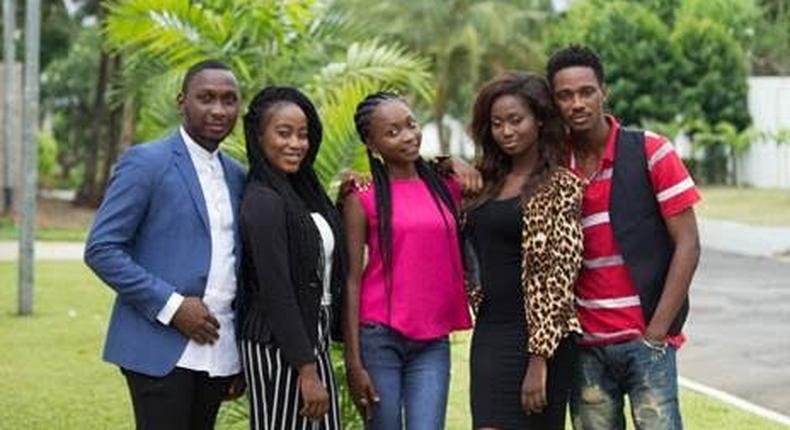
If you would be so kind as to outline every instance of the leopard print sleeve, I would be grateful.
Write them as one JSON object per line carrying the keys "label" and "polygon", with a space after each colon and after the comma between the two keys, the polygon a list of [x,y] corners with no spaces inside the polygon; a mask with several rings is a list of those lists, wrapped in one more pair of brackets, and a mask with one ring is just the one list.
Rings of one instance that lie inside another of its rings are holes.
{"label": "leopard print sleeve", "polygon": [[575,309],[573,288],[582,262],[583,241],[580,220],[580,208],[583,189],[583,182],[569,171],[561,169],[552,176],[549,183],[526,204],[524,215],[522,276],[528,329],[528,349],[531,354],[551,357],[562,339],[571,332],[581,332]]}

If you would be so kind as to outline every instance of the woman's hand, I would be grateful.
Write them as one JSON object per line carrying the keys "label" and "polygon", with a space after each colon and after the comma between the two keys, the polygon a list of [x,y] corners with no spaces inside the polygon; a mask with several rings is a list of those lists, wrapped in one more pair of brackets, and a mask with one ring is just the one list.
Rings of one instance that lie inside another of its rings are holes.
{"label": "woman's hand", "polygon": [[372,419],[374,407],[380,400],[373,383],[367,371],[362,366],[351,366],[347,368],[347,378],[351,397],[357,408],[366,421]]}
{"label": "woman's hand", "polygon": [[540,413],[547,404],[546,392],[547,370],[546,359],[541,356],[531,356],[526,375],[522,383],[521,392],[521,401],[523,409],[527,414]]}
{"label": "woman's hand", "polygon": [[330,405],[330,401],[328,391],[319,378],[317,371],[317,367],[315,363],[303,365],[299,370],[299,387],[303,402],[303,407],[299,413],[307,418],[318,419],[322,417],[329,411]]}

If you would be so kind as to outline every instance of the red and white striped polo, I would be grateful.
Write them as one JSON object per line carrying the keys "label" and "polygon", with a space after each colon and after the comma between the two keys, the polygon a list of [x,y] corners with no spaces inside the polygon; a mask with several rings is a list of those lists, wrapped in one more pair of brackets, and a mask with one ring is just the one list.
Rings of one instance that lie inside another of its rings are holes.
{"label": "red and white striped polo", "polygon": [[[610,126],[603,154],[598,168],[590,179],[583,196],[582,211],[582,224],[584,239],[583,267],[575,286],[577,310],[583,333],[580,343],[587,345],[602,345],[627,341],[642,336],[646,327],[637,290],[628,272],[618,248],[609,216],[611,188],[616,142],[620,124],[614,117],[606,115],[606,120]],[[692,179],[670,141],[661,135],[645,131],[645,144],[650,180],[663,217],[667,219],[682,212],[699,201],[700,197]],[[569,168],[584,179],[571,154]],[[667,340],[678,348],[683,341],[683,335]]]}

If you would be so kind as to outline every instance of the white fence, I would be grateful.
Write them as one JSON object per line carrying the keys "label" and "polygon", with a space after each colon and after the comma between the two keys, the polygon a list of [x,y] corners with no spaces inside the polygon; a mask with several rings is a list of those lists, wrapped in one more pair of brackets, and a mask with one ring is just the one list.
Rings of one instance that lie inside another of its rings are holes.
{"label": "white fence", "polygon": [[[773,133],[781,129],[790,129],[790,77],[750,77],[749,82],[748,104],[754,127],[759,131]],[[790,144],[779,145],[771,140],[755,141],[739,161],[739,175],[743,183],[756,187],[790,189]]]}

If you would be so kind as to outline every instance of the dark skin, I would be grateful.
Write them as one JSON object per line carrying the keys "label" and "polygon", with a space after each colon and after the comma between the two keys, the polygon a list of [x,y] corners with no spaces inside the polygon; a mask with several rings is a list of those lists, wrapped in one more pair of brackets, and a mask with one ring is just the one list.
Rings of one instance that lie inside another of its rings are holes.
{"label": "dark skin", "polygon": [[[206,69],[194,75],[186,87],[186,91],[180,92],[177,97],[177,106],[182,115],[182,125],[189,136],[202,147],[211,152],[216,151],[221,143],[232,130],[238,116],[240,99],[237,81],[232,72],[220,69]],[[171,320],[171,325],[183,334],[198,344],[213,344],[219,337],[219,323],[200,297],[185,297]],[[244,393],[245,387],[243,376],[239,374],[231,383],[225,398],[229,400],[240,397]]]}
{"label": "dark skin", "polygon": [[[360,202],[357,198],[350,194],[345,198],[343,213],[349,256],[349,271],[346,286],[344,309],[345,358],[348,382],[353,401],[363,417],[367,420],[372,418],[374,407],[379,401],[379,397],[372,381],[361,360],[359,343],[359,298],[360,286],[364,265],[364,253],[366,241],[367,221]],[[365,143],[375,152],[382,155],[390,178],[413,178],[417,176],[415,163],[419,156],[419,147],[421,143],[421,129],[408,105],[398,99],[382,103],[371,116],[370,132]]]}
{"label": "dark skin", "polygon": [[[308,149],[307,130],[307,119],[303,111],[296,105],[292,103],[285,103],[272,107],[261,120],[259,127],[259,138],[265,156],[273,168],[287,174],[298,171]],[[302,365],[297,369],[299,376],[299,388],[303,402],[303,406],[299,413],[308,418],[319,419],[329,412],[330,400],[328,392],[320,379],[317,368],[317,364],[313,362]]]}
{"label": "dark skin", "polygon": [[[293,103],[283,103],[271,107],[262,118],[259,127],[259,142],[261,143],[264,155],[273,168],[285,174],[294,173],[298,171],[309,148],[309,142],[307,136],[308,125],[306,116],[300,107]],[[299,381],[299,387],[303,402],[303,408],[299,411],[302,416],[314,419],[318,419],[324,416],[330,410],[330,400],[329,395],[319,376],[316,362],[311,362],[298,367]]]}
{"label": "dark skin", "polygon": [[179,93],[177,97],[177,105],[182,117],[182,126],[194,141],[210,152],[214,152],[222,141],[230,134],[236,122],[240,106],[240,95],[236,79],[231,71],[219,69],[205,69],[194,75],[188,84],[185,91]]}
{"label": "dark skin", "polygon": [[[504,180],[503,186],[496,198],[501,200],[519,196],[538,159],[538,138],[541,124],[535,117],[528,104],[517,95],[504,95],[494,100],[491,107],[490,118],[492,135],[500,150],[511,158],[511,168]],[[521,385],[521,406],[527,414],[540,412],[547,403],[546,394],[547,368],[546,357],[531,354],[525,376]],[[494,428],[485,427],[479,430],[489,430]]]}
{"label": "dark skin", "polygon": [[367,221],[361,204],[358,198],[350,194],[345,197],[343,208],[343,214],[349,258],[349,266],[344,306],[344,330],[345,346],[344,350],[347,378],[352,398],[361,415],[368,421],[372,418],[374,405],[379,402],[379,397],[371,379],[362,363],[359,344],[359,301],[361,280],[364,267],[364,249],[366,242]]}
{"label": "dark skin", "polygon": [[304,416],[313,419],[319,419],[328,413],[330,406],[330,401],[328,392],[319,377],[316,363],[310,363],[302,366],[298,369],[299,377],[299,386],[303,401],[303,406],[299,413]]}
{"label": "dark skin", "polygon": [[[571,132],[572,140],[572,149],[579,168],[586,177],[591,177],[597,170],[603,153],[610,127],[605,119],[603,105],[606,95],[605,86],[599,81],[591,68],[579,66],[565,68],[557,72],[553,79],[554,100]],[[700,246],[695,214],[693,208],[688,208],[682,212],[664,220],[675,247],[662,294],[655,312],[648,324],[643,336],[646,341],[664,345],[669,327],[682,306],[687,296],[691,280],[698,264],[700,253]]]}

